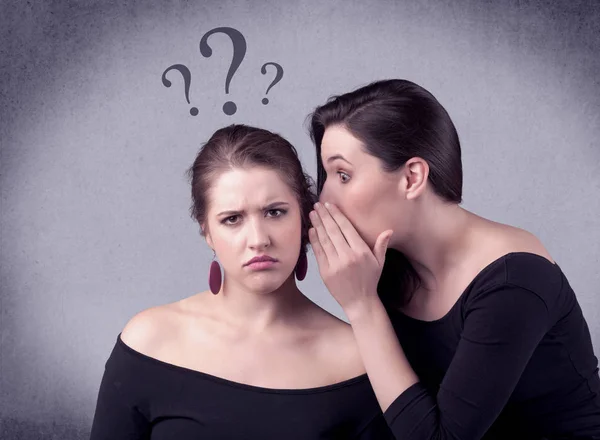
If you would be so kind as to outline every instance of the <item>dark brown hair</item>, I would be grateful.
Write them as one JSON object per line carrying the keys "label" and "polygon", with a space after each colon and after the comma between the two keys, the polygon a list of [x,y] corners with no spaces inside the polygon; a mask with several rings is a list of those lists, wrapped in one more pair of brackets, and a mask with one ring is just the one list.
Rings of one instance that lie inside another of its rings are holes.
{"label": "dark brown hair", "polygon": [[[430,92],[410,81],[398,79],[375,81],[351,92],[329,98],[326,104],[317,107],[310,117],[310,135],[316,147],[317,159],[317,190],[320,195],[326,178],[321,156],[321,144],[326,127],[339,124],[361,141],[366,152],[379,159],[383,170],[389,172],[399,169],[411,158],[420,157],[429,164],[428,180],[432,189],[441,199],[450,203],[460,203],[462,199],[462,185],[463,181],[460,142],[454,125],[445,109]],[[404,255],[393,249],[388,249],[382,274],[378,286],[378,293],[386,306],[398,307],[407,303],[421,282],[417,273]]]}
{"label": "dark brown hair", "polygon": [[202,227],[206,220],[206,213],[208,209],[208,193],[214,181],[221,173],[236,168],[246,168],[254,166],[259,166],[275,170],[294,193],[300,206],[302,235],[301,240],[301,250],[305,253],[308,244],[309,214],[316,200],[313,180],[304,172],[296,150],[288,141],[281,136],[266,130],[242,124],[234,124],[217,130],[201,148],[187,174],[191,184],[191,191],[192,203],[190,209],[190,214]]}

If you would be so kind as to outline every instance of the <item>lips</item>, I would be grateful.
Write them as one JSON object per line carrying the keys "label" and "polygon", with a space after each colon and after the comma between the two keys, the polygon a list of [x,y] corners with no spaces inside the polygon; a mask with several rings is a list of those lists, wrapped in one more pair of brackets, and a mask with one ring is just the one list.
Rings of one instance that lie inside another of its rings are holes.
{"label": "lips", "polygon": [[247,266],[252,264],[255,263],[269,262],[273,263],[278,261],[278,260],[274,258],[267,255],[263,255],[261,256],[257,256],[253,258],[244,264],[244,266]]}

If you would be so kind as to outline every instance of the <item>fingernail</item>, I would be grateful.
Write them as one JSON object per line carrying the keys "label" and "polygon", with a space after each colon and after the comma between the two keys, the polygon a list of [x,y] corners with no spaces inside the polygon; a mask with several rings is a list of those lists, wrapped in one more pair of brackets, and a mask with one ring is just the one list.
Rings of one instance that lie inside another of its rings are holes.
{"label": "fingernail", "polygon": [[317,202],[317,204],[316,202],[314,206],[315,208],[316,209],[320,208],[320,206],[321,206],[319,202]]}
{"label": "fingernail", "polygon": [[331,205],[327,202],[325,202],[325,207],[330,208]]}

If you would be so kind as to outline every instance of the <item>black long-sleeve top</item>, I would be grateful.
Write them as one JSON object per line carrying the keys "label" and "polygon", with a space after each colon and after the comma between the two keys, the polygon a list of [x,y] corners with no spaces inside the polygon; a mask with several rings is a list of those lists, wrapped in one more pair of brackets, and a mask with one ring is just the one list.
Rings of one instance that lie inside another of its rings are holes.
{"label": "black long-sleeve top", "polygon": [[305,440],[320,439],[393,440],[366,374],[336,384],[308,389],[271,389],[242,384],[161,361],[138,352],[124,343],[119,336],[106,364],[98,395],[90,440],[203,440],[234,439],[255,440]]}
{"label": "black long-sleeve top", "polygon": [[598,360],[594,354],[589,330],[574,293],[559,266],[538,255],[515,251],[498,259],[482,270],[468,286],[452,309],[441,319],[431,322],[416,320],[396,311],[388,310],[397,335],[409,361],[421,380],[401,394],[383,414],[397,439],[445,439],[462,440],[495,439],[586,438],[600,439],[600,380],[598,374]]}

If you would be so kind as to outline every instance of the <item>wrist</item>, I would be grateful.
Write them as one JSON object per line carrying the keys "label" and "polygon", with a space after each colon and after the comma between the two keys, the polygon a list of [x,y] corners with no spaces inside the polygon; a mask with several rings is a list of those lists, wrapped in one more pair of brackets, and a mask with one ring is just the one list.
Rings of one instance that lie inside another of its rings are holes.
{"label": "wrist", "polygon": [[370,295],[346,308],[344,311],[351,325],[367,320],[381,312],[382,310],[386,313],[382,303],[378,295],[375,293],[374,295]]}

